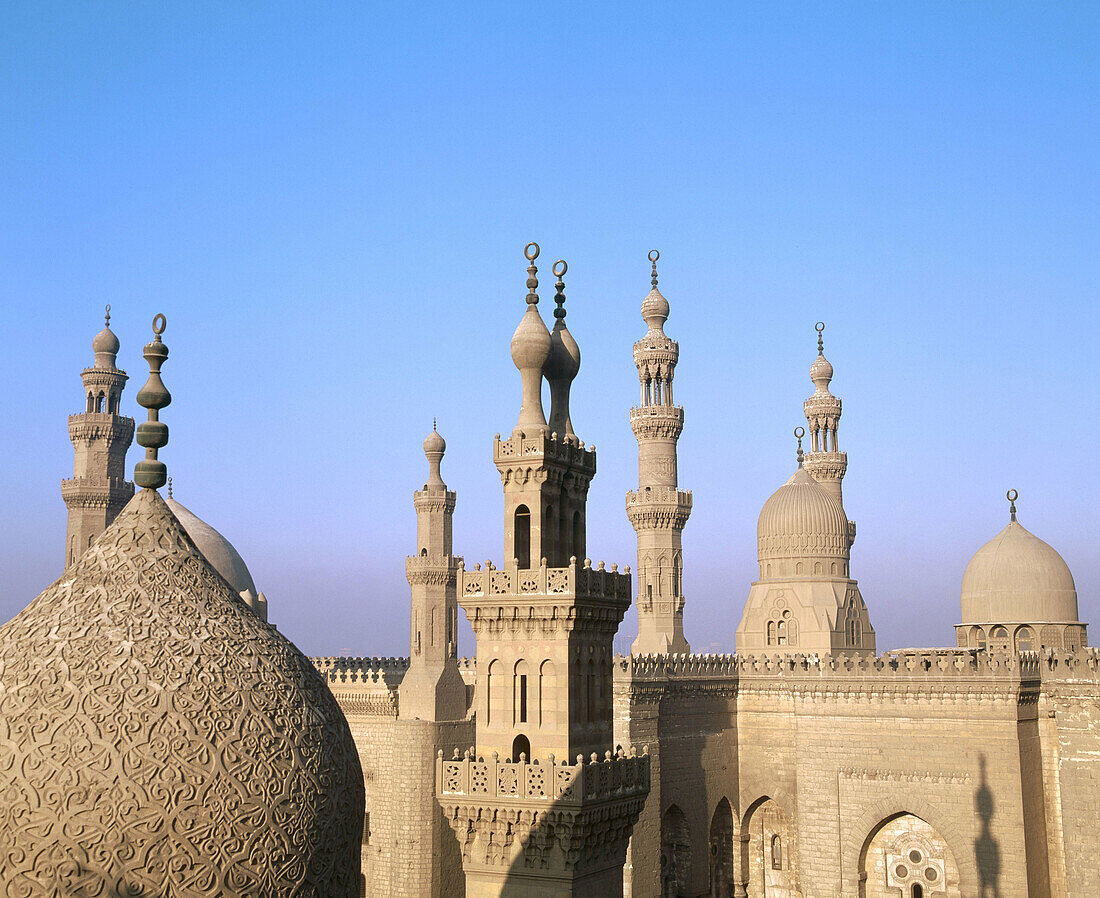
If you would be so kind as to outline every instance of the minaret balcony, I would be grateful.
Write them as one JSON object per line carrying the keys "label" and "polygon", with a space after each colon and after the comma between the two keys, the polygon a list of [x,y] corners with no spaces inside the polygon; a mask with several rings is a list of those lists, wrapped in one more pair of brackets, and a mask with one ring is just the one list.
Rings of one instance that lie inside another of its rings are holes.
{"label": "minaret balcony", "polygon": [[133,418],[105,412],[87,412],[67,416],[70,439],[84,439],[88,440],[101,439],[123,440],[128,443],[132,438],[135,424]]}
{"label": "minaret balcony", "polygon": [[803,402],[805,416],[809,419],[820,418],[838,419],[842,413],[842,401],[828,393],[816,393]]}
{"label": "minaret balcony", "polygon": [[547,435],[514,436],[503,440],[497,434],[494,444],[494,462],[499,469],[504,470],[515,467],[527,467],[547,463],[571,467],[594,476],[596,469],[596,455],[594,447],[586,448],[582,441],[551,433]]}
{"label": "minaret balcony", "polygon": [[476,633],[514,631],[515,636],[535,627],[543,631],[560,627],[567,631],[578,629],[615,632],[631,602],[632,596],[630,567],[626,566],[621,574],[614,563],[608,571],[602,561],[593,569],[589,560],[572,559],[568,566],[521,569],[513,562],[500,570],[487,561],[484,570],[478,563],[472,571],[460,566],[458,572],[458,599]]}
{"label": "minaret balcony", "polygon": [[463,558],[450,555],[418,555],[406,557],[406,575],[410,585],[439,585],[444,586],[455,585],[457,572],[462,563]]}
{"label": "minaret balcony", "polygon": [[85,478],[71,478],[62,480],[61,491],[63,499],[68,506],[77,505],[87,507],[108,507],[129,499],[134,494],[134,484],[121,478],[107,478],[105,485],[101,479],[92,480]]}
{"label": "minaret balcony", "polygon": [[674,364],[678,358],[678,342],[659,332],[652,332],[633,344],[633,352],[636,362],[640,359],[657,360],[670,362]]}
{"label": "minaret balcony", "polygon": [[692,491],[681,491],[673,487],[656,486],[626,493],[626,514],[637,530],[640,526],[645,529],[682,528],[690,515],[692,507]]}

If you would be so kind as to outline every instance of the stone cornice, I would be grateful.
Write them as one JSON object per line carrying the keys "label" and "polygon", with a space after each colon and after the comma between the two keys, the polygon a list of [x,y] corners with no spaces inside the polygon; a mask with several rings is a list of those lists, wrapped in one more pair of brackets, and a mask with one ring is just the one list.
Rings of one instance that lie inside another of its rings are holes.
{"label": "stone cornice", "polygon": [[135,425],[133,418],[109,413],[84,413],[69,416],[68,423],[69,436],[72,441],[83,440],[87,441],[101,439],[110,442],[123,442],[128,447],[132,440]]}
{"label": "stone cornice", "polygon": [[635,530],[648,529],[663,529],[682,530],[690,515],[692,507],[692,493],[688,491],[680,491],[671,487],[651,487],[637,491],[631,491],[626,494],[626,513]]}
{"label": "stone cornice", "polygon": [[633,407],[630,411],[630,422],[633,433],[639,441],[646,439],[669,439],[676,440],[682,432],[684,423],[684,412],[682,407],[654,405]]}
{"label": "stone cornice", "polygon": [[125,505],[134,494],[134,483],[122,480],[111,478],[105,487],[99,480],[93,481],[83,478],[70,478],[61,481],[61,491],[63,499],[68,507],[97,508],[110,508]]}
{"label": "stone cornice", "polygon": [[410,585],[430,585],[457,586],[457,573],[462,561],[461,557],[449,556],[420,556],[406,556],[406,576]]}
{"label": "stone cornice", "polygon": [[122,386],[129,379],[125,371],[115,368],[93,367],[82,369],[81,376],[84,386]]}

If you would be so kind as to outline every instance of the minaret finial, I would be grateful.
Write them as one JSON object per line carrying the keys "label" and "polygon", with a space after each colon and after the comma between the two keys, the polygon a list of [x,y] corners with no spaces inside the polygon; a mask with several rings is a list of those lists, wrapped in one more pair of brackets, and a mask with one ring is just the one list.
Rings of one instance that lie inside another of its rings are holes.
{"label": "minaret finial", "polygon": [[136,437],[138,444],[146,448],[146,457],[135,465],[134,481],[143,488],[156,489],[164,485],[167,480],[166,465],[158,459],[158,450],[168,443],[168,427],[159,421],[159,410],[168,406],[172,397],[161,380],[160,368],[168,356],[168,349],[160,338],[167,324],[164,314],[157,314],[153,320],[154,341],[145,345],[143,355],[151,367],[148,381],[136,397],[138,403],[149,410],[148,420],[137,427]]}
{"label": "minaret finial", "polygon": [[437,432],[437,418],[433,416],[433,432]]}
{"label": "minaret finial", "polygon": [[1010,489],[1006,494],[1006,498],[1010,501],[1010,516],[1011,522],[1016,522],[1017,518],[1017,515],[1015,503],[1018,497],[1018,491],[1014,489]]}
{"label": "minaret finial", "polygon": [[167,479],[168,493],[169,500],[173,498],[173,492],[172,477],[170,475]]}
{"label": "minaret finial", "polygon": [[536,291],[538,286],[537,273],[537,268],[534,263],[535,259],[539,256],[540,248],[537,243],[531,242],[525,247],[524,254],[530,263],[527,269],[528,274],[527,287],[529,292],[526,298],[527,303],[534,305],[538,303],[539,299]]}
{"label": "minaret finial", "polygon": [[105,307],[105,326],[109,328],[110,318],[110,314],[111,306],[108,302]]}
{"label": "minaret finial", "polygon": [[822,335],[825,328],[825,323],[821,321],[818,321],[815,326],[818,336],[818,345],[819,355],[823,355],[823,337]]}
{"label": "minaret finial", "polygon": [[552,272],[556,275],[557,279],[555,287],[556,290],[555,299],[557,306],[553,313],[555,318],[560,320],[566,318],[566,311],[564,307],[565,300],[563,276],[567,271],[567,263],[563,260],[558,260],[552,268]]}
{"label": "minaret finial", "polygon": [[802,439],[805,434],[805,429],[800,426],[795,428],[794,433],[797,440],[797,463],[800,468],[803,466],[803,459],[804,453],[802,447]]}
{"label": "minaret finial", "polygon": [[651,261],[652,265],[651,283],[653,288],[656,289],[658,283],[657,266],[657,262],[660,258],[660,254],[658,250],[654,249],[649,252],[647,257]]}

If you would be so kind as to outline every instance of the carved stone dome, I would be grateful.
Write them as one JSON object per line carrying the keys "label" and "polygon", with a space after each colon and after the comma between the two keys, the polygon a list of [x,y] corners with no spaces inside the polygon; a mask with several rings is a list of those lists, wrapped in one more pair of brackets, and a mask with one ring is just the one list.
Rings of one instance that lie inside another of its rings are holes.
{"label": "carved stone dome", "polygon": [[168,498],[165,503],[185,529],[188,535],[205,558],[234,588],[238,594],[245,592],[251,593],[254,598],[257,594],[253,579],[243,559],[233,545],[216,530],[174,499]]}
{"label": "carved stone dome", "polygon": [[819,354],[811,365],[810,372],[811,380],[819,390],[826,390],[834,375],[834,369],[830,362],[825,358],[823,354]]}
{"label": "carved stone dome", "polygon": [[787,482],[776,491],[765,503],[758,519],[758,559],[823,558],[848,559],[850,550],[849,527],[844,510],[836,498],[818,484],[801,465]]}
{"label": "carved stone dome", "polygon": [[1055,622],[1075,622],[1079,620],[1076,589],[1070,570],[1058,552],[1045,542],[1032,534],[1015,521],[1011,521],[1001,532],[974,554],[964,573],[961,592],[962,623]]}
{"label": "carved stone dome", "polygon": [[0,630],[0,868],[8,895],[154,895],[166,898],[255,898],[261,896],[348,898],[358,894],[364,796],[360,763],[347,723],[322,677],[291,643],[249,611],[202,555],[159,495],[144,489],[63,576]]}

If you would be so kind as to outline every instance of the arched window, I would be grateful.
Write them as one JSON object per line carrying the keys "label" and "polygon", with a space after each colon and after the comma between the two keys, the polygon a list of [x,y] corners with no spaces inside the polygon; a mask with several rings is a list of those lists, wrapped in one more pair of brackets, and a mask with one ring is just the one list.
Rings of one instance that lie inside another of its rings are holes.
{"label": "arched window", "polygon": [[433,648],[436,644],[435,632],[436,634],[436,621],[437,609],[433,607],[430,613],[430,620],[429,643]]}
{"label": "arched window", "polygon": [[777,644],[782,646],[787,644],[787,620],[779,620],[776,627],[777,637]]}
{"label": "arched window", "polygon": [[502,714],[503,697],[501,693],[505,690],[505,686],[502,676],[502,662],[498,659],[494,659],[489,665],[486,676],[486,699],[485,712],[487,725],[496,721],[498,716]]}
{"label": "arched window", "polygon": [[771,841],[771,865],[773,869],[778,870],[783,869],[782,845],[781,839],[779,835],[773,835]]}
{"label": "arched window", "polygon": [[86,412],[91,413],[94,411],[94,405],[95,401],[92,393],[88,393],[87,399]]}
{"label": "arched window", "polygon": [[674,558],[673,562],[672,579],[672,593],[673,597],[679,597],[680,593],[680,564],[679,559]]}
{"label": "arched window", "polygon": [[586,713],[585,720],[590,723],[596,720],[597,714],[597,704],[598,700],[597,691],[597,680],[595,664],[594,660],[590,660],[588,664],[586,694]]}
{"label": "arched window", "polygon": [[1034,648],[1034,633],[1030,627],[1024,626],[1017,631],[1016,638],[1016,652],[1032,651]]}
{"label": "arched window", "polygon": [[815,562],[814,567],[814,574],[819,575],[823,573],[823,566],[821,562]]}
{"label": "arched window", "polygon": [[834,562],[832,563],[831,564],[831,574],[836,575],[837,571],[837,566],[835,562]]}
{"label": "arched window", "polygon": [[1000,625],[993,628],[991,635],[991,639],[1002,640],[1007,640],[1008,636],[1007,629],[1003,626]]}
{"label": "arched window", "polygon": [[556,676],[554,664],[551,660],[545,660],[541,665],[539,671],[538,697],[539,707],[539,718],[538,722],[540,727],[551,725],[555,722],[555,708]]}
{"label": "arched window", "polygon": [[911,898],[924,898],[924,894],[923,887],[920,883],[913,883],[911,891]]}
{"label": "arched window", "polygon": [[422,557],[426,557],[428,555],[428,551],[426,547],[424,547],[423,549],[422,547],[420,554]]}
{"label": "arched window", "polygon": [[421,652],[421,624],[420,611],[418,610],[415,615],[415,651],[418,656]]}
{"label": "arched window", "polygon": [[528,666],[525,660],[521,660],[516,663],[514,670],[514,684],[513,719],[515,723],[526,723],[528,719]]}
{"label": "arched window", "polygon": [[803,562],[797,562],[795,566],[795,571],[796,575],[803,575]]}
{"label": "arched window", "polygon": [[95,411],[98,413],[102,413],[104,410],[104,401],[105,397],[103,392],[100,392],[96,398],[96,406]]}
{"label": "arched window", "polygon": [[776,621],[768,621],[767,626],[767,645],[772,646],[776,644]]}
{"label": "arched window", "polygon": [[89,534],[87,547],[90,548],[92,545],[94,539],[94,535],[90,535]]}
{"label": "arched window", "polygon": [[513,742],[512,755],[511,761],[517,763],[522,760],[531,761],[531,749],[529,740],[525,735],[521,734],[516,736]]}
{"label": "arched window", "polygon": [[583,521],[579,511],[574,511],[572,523],[572,554],[579,560],[583,560],[585,556],[585,538]]}
{"label": "arched window", "polygon": [[518,567],[523,570],[531,567],[531,516],[530,511],[526,505],[521,505],[515,510],[514,523],[514,540],[513,557],[518,560]]}

